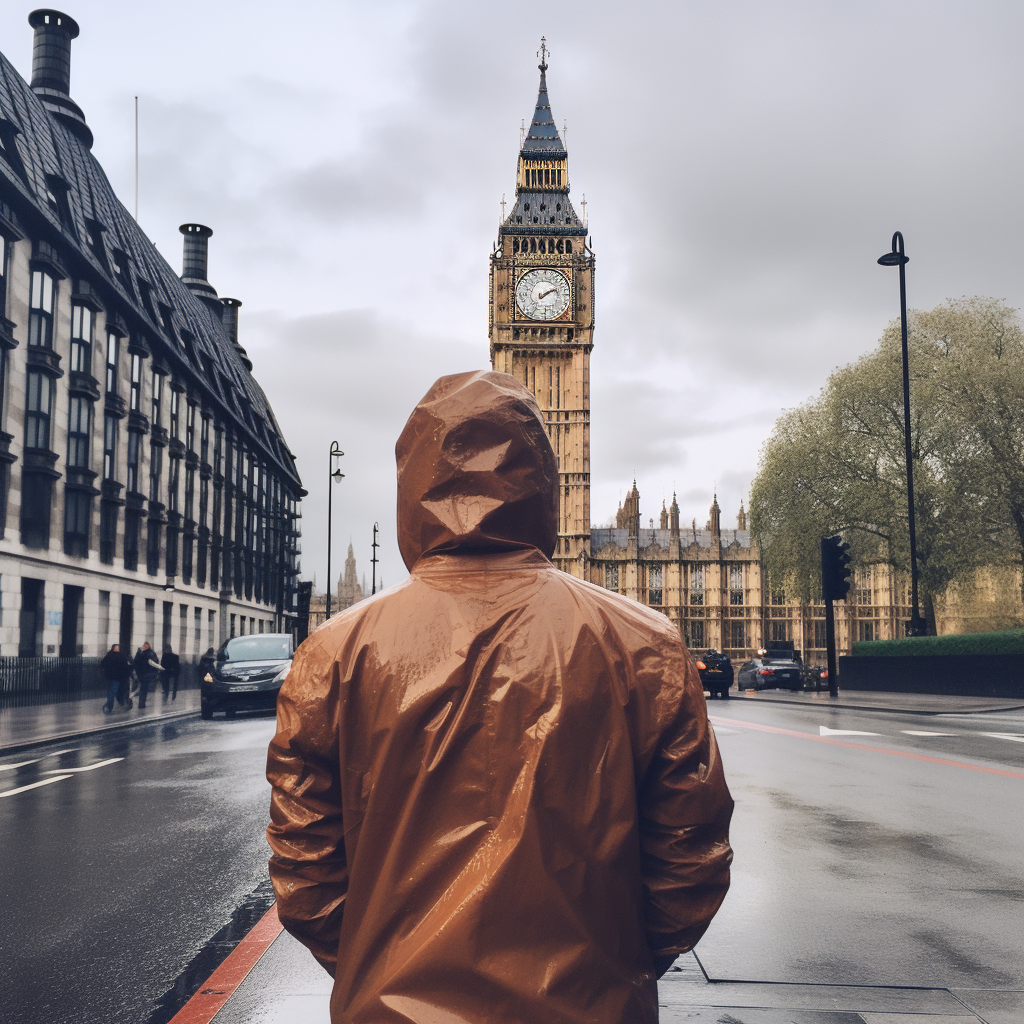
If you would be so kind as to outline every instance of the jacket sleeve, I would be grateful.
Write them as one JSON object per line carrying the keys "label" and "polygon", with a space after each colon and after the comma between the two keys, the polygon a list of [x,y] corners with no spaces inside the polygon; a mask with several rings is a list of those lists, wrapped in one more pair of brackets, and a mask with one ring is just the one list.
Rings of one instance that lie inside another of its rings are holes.
{"label": "jacket sleeve", "polygon": [[708,720],[702,685],[692,659],[680,644],[662,656],[645,658],[637,674],[661,677],[645,681],[657,686],[657,743],[641,785],[639,813],[642,870],[645,896],[644,921],[649,946],[655,959],[671,957],[691,950],[706,930],[728,891],[732,853],[727,836],[733,805],[726,783],[714,733]]}
{"label": "jacket sleeve", "polygon": [[338,687],[332,659],[326,657],[320,645],[311,637],[299,650],[277,700],[277,731],[268,751],[267,777],[272,787],[271,821],[267,834],[272,853],[269,865],[281,922],[289,932],[310,949],[320,964],[334,976],[348,876],[344,845],[338,745]]}

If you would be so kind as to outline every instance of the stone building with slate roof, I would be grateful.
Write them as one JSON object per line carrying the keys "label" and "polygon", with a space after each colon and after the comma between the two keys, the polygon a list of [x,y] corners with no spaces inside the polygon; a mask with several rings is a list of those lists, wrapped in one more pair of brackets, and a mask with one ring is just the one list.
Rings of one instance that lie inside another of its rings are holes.
{"label": "stone building with slate roof", "polygon": [[97,655],[117,640],[130,652],[147,639],[159,650],[164,642],[188,659],[234,634],[290,629],[298,564],[298,515],[303,490],[290,452],[238,336],[238,299],[220,298],[207,279],[208,227],[184,224],[184,273],[179,278],[114,194],[104,171],[91,154],[92,132],[70,94],[70,50],[79,26],[60,11],[38,10],[28,18],[35,31],[31,85],[0,54],[0,656]]}

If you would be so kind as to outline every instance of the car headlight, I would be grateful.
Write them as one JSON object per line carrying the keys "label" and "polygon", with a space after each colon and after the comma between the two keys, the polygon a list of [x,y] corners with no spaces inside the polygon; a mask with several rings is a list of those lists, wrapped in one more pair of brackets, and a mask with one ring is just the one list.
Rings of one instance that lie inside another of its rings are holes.
{"label": "car headlight", "polygon": [[274,679],[274,683],[283,683],[290,670],[292,662],[290,661],[283,666]]}
{"label": "car headlight", "polygon": [[213,683],[214,681],[212,675],[208,672],[204,677],[203,681],[207,683]]}

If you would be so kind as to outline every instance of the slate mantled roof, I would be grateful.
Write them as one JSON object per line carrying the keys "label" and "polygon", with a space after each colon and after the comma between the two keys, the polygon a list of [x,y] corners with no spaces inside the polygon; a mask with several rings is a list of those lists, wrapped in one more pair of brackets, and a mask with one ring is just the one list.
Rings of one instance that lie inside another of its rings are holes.
{"label": "slate mantled roof", "polygon": [[[499,234],[524,234],[586,237],[587,228],[575,211],[569,198],[569,187],[567,179],[562,189],[533,189],[517,186],[516,201],[500,229]],[[521,158],[534,159],[567,159],[567,152],[555,126],[551,112],[546,83],[547,63],[542,63],[539,67],[541,74],[537,104],[531,126],[520,153]]]}
{"label": "slate mantled roof", "polygon": [[538,97],[533,120],[521,151],[524,156],[539,158],[565,159],[567,155],[565,147],[560,137],[552,116],[546,83],[547,63],[538,66],[541,73]]}
{"label": "slate mantled roof", "polygon": [[131,335],[147,339],[154,355],[202,397],[205,404],[247,438],[252,451],[263,454],[298,490],[301,486],[293,461],[264,393],[245,366],[218,313],[189,290],[117,198],[103,170],[86,145],[52,115],[8,60],[0,53],[0,198],[12,208],[26,235],[48,241],[57,249],[76,290],[78,278],[87,281],[109,314],[121,314]]}

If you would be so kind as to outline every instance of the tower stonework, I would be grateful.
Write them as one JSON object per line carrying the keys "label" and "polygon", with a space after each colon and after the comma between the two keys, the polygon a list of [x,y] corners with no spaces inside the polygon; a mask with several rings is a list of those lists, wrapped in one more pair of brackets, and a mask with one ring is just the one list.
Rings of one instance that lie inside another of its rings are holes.
{"label": "tower stonework", "polygon": [[567,152],[552,118],[546,84],[546,49],[542,43],[539,92],[534,117],[519,154],[515,202],[500,226],[498,240],[490,260],[489,329],[491,363],[495,370],[511,374],[531,389],[538,401],[559,467],[559,536],[553,560],[558,568],[584,579],[590,544],[590,397],[589,364],[594,325],[594,256],[587,243],[587,222],[577,215],[570,201]]}

